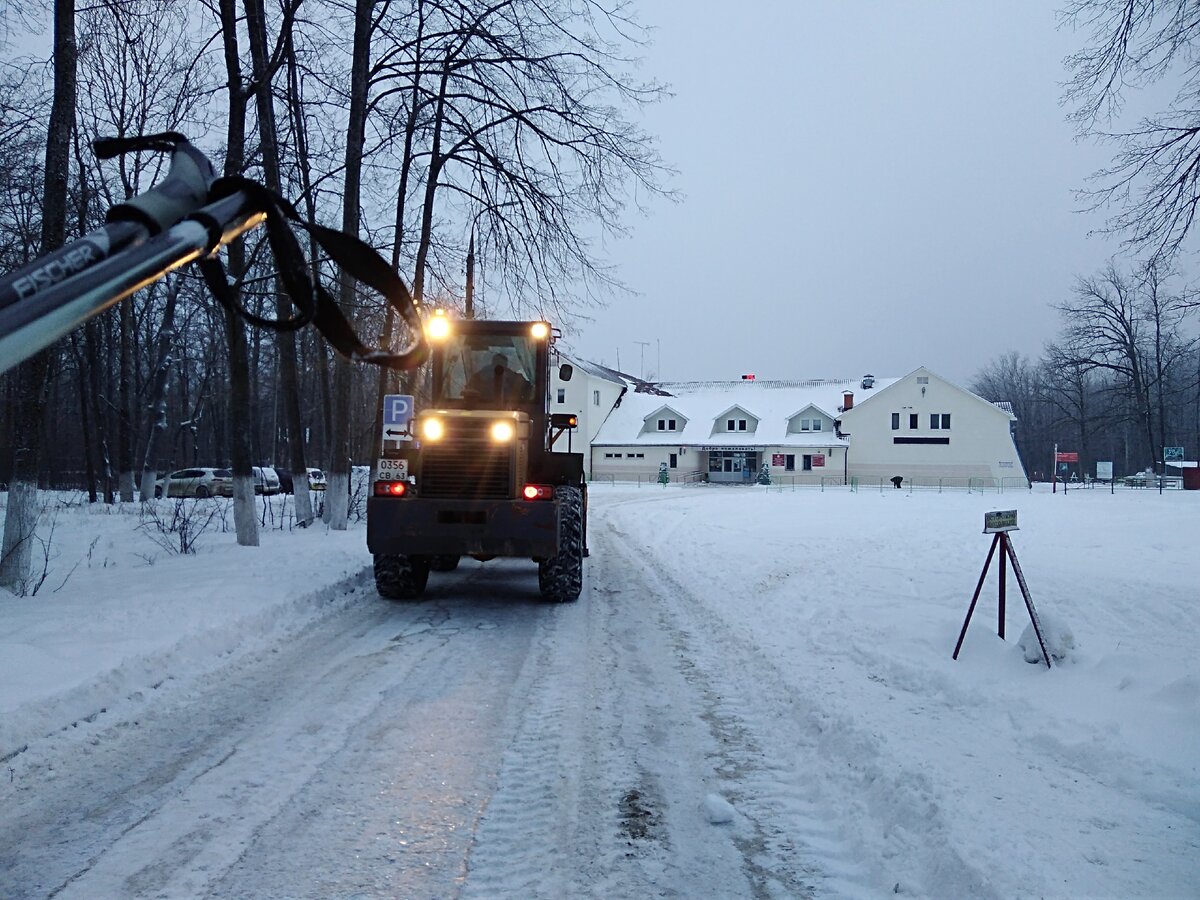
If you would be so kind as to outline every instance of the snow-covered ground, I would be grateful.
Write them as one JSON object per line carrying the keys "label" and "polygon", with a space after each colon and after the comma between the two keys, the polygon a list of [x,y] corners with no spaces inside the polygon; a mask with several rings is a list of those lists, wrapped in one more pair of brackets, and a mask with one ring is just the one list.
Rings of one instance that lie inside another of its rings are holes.
{"label": "snow-covered ground", "polygon": [[[471,632],[462,694],[494,689],[475,728],[500,745],[475,748],[471,765],[447,741],[404,760],[448,790],[476,798],[458,839],[438,843],[461,855],[445,882],[423,882],[424,895],[620,895],[795,896],[1200,897],[1200,558],[1200,493],[1105,489],[987,494],[931,491],[595,485],[591,493],[591,555],[583,597],[569,608],[523,603],[537,588],[529,564],[467,561],[452,575],[433,574],[427,603],[388,605],[370,591],[364,528],[289,530],[286,510],[271,509],[261,548],[237,548],[225,514],[198,536],[196,555],[170,554],[137,508],[89,506],[76,497],[46,495],[50,559],[36,596],[0,598],[0,807],[34,819],[37,797],[111,726],[149,719],[158,693],[186,705],[229,670],[258,668],[327,619],[343,623],[327,660],[311,636],[303,652],[324,674],[287,714],[301,742],[317,732],[331,691],[366,720],[378,716],[356,667],[409,650],[403,684],[453,694],[454,669],[422,673],[421,655]],[[179,843],[228,806],[228,784],[198,798],[189,779],[184,802],[160,823],[162,849],[146,837],[96,863],[119,837],[90,837],[83,870],[46,884],[151,896],[298,893],[269,880],[243,843],[288,845],[284,800],[192,860]],[[994,562],[957,662],[950,658],[992,539],[981,532],[984,511],[1013,508],[1021,520],[1012,540],[1038,611],[1062,656],[1053,669],[1027,662],[1019,644],[1029,620],[1014,576],[1008,577],[1007,642],[996,637],[997,566]],[[289,798],[341,795],[315,754],[307,764],[277,762]],[[0,894],[45,895],[27,882],[33,849],[0,850]],[[119,879],[121,857],[155,853],[191,878]],[[565,852],[531,866],[522,859],[539,828]],[[440,794],[427,791],[382,818],[419,821]],[[353,882],[362,896],[402,895],[392,874]],[[499,672],[466,674],[495,641]],[[372,869],[412,867],[399,844]],[[239,783],[256,783],[244,744]],[[524,698],[509,709],[505,689]]]}

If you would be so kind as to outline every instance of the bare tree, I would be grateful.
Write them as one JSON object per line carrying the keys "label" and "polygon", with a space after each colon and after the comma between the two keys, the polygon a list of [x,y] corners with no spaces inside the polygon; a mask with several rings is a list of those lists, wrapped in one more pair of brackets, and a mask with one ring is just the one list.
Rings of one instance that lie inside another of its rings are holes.
{"label": "bare tree", "polygon": [[[266,186],[278,194],[282,194],[282,174],[276,120],[271,83],[273,72],[283,62],[282,53],[274,63],[268,56],[266,20],[261,0],[244,0],[255,84],[262,163]],[[277,332],[277,350],[280,366],[278,393],[284,407],[297,522],[306,527],[313,519],[306,460],[304,434],[299,403],[299,389],[294,334],[290,329]],[[291,307],[282,286],[277,279],[275,294],[277,315],[282,320],[289,316]],[[291,32],[292,15],[299,4],[298,0],[286,6],[282,31]]]}
{"label": "bare tree", "polygon": [[[1081,134],[1111,143],[1115,148],[1114,164],[1093,176],[1095,187],[1085,193],[1099,206],[1116,207],[1108,227],[1121,235],[1134,252],[1156,261],[1173,257],[1191,233],[1200,199],[1200,68],[1195,64],[1200,48],[1200,9],[1190,0],[1072,0],[1061,15],[1066,23],[1089,34],[1089,44],[1067,60],[1071,76],[1065,96]],[[1174,97],[1166,109],[1123,128],[1116,124],[1125,110],[1129,93],[1169,79],[1176,79]]]}
{"label": "bare tree", "polygon": [[[250,440],[250,377],[244,324],[235,311],[227,310],[224,317],[229,354],[230,377],[229,432],[232,465],[235,530],[238,544],[245,546],[259,546],[258,523],[254,502],[252,450]],[[246,94],[242,79],[237,40],[237,15],[233,0],[221,0],[219,5],[227,76],[227,92],[229,104],[225,174],[240,175],[244,165],[245,143]],[[229,273],[235,281],[245,273],[245,241],[242,237],[228,246]],[[236,292],[240,287],[234,283],[229,289]]]}
{"label": "bare tree", "polygon": [[[13,433],[25,444],[15,450],[8,499],[2,548],[0,552],[0,586],[12,588],[23,582],[27,576],[31,559],[31,544],[36,524],[36,496],[44,401],[52,350],[48,349],[36,355],[17,369],[18,401]],[[54,12],[54,94],[46,145],[46,169],[42,207],[41,251],[45,252],[65,245],[67,209],[67,196],[72,130],[75,122],[77,61],[73,0],[56,0]]]}

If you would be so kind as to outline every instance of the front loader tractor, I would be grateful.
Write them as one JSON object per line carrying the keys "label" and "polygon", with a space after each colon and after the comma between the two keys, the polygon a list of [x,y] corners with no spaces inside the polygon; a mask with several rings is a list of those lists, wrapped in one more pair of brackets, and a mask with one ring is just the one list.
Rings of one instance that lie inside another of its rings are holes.
{"label": "front loader tractor", "polygon": [[[430,571],[452,571],[464,555],[483,561],[499,557],[529,558],[537,562],[540,592],[548,601],[573,602],[581,592],[586,542],[586,495],[582,453],[568,452],[576,415],[549,413],[553,330],[547,322],[456,320],[436,313],[425,326],[431,345],[432,386],[430,407],[418,411],[404,440],[387,442],[376,465],[368,508],[367,539],[379,594],[395,600],[415,599],[424,592]],[[559,379],[570,380],[573,368],[567,363],[559,368]],[[565,432],[565,450],[555,448]]]}

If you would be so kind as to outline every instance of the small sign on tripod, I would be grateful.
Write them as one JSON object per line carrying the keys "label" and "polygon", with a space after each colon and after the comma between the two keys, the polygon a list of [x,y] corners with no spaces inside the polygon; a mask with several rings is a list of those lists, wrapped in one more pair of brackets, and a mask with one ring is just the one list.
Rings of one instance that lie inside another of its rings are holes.
{"label": "small sign on tripod", "polygon": [[985,512],[983,534],[995,534],[962,627],[952,658],[957,660],[970,621],[981,592],[988,570],[998,547],[1000,548],[998,606],[998,636],[1003,640],[1005,636],[1006,588],[1006,562],[1010,562],[1018,581],[1043,658],[1048,668],[1052,667],[1050,656],[1047,651],[1040,623],[1008,532],[1018,530],[1016,510]]}

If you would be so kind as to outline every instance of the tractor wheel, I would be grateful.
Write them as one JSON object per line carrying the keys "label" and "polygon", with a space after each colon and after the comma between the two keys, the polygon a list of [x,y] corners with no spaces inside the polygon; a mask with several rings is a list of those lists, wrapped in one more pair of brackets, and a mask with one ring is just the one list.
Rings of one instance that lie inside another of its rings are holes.
{"label": "tractor wheel", "polygon": [[378,593],[385,598],[393,600],[411,600],[419,598],[425,590],[430,569],[430,561],[428,557],[393,554],[376,554],[374,558],[374,573]]}
{"label": "tractor wheel", "polygon": [[583,503],[581,489],[573,487],[557,488],[557,496],[559,500],[559,531],[560,543],[558,555],[539,562],[539,587],[543,598],[553,602],[573,602],[580,596],[582,585],[584,546],[583,523]]}
{"label": "tractor wheel", "polygon": [[454,571],[458,567],[461,557],[457,555],[435,555],[430,558],[430,567],[431,571],[444,572]]}

